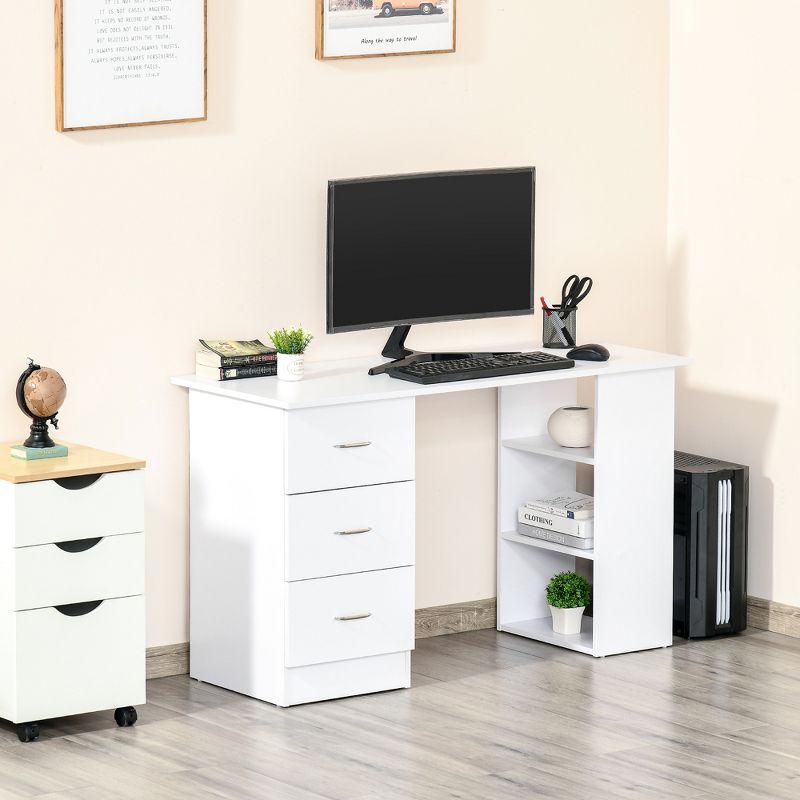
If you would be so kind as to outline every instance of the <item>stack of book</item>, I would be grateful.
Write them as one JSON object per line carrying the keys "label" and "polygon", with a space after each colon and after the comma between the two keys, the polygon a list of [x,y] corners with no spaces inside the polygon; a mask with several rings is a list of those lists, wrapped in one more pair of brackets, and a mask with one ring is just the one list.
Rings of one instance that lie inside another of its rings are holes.
{"label": "stack of book", "polygon": [[277,375],[277,352],[272,348],[268,347],[258,340],[244,341],[222,340],[200,340],[200,344],[204,347],[196,352],[196,377],[218,381],[270,376]]}
{"label": "stack of book", "polygon": [[575,492],[563,492],[551,497],[529,501],[518,510],[518,534],[583,550],[593,549],[594,539],[593,525],[594,509],[594,497]]}

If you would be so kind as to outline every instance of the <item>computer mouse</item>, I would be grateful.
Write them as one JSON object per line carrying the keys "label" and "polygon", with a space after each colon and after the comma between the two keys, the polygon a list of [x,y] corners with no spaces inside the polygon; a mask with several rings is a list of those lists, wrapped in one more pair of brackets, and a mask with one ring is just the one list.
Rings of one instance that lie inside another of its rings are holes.
{"label": "computer mouse", "polygon": [[576,347],[567,353],[567,358],[576,360],[600,362],[609,360],[610,354],[607,348],[599,344],[584,344]]}

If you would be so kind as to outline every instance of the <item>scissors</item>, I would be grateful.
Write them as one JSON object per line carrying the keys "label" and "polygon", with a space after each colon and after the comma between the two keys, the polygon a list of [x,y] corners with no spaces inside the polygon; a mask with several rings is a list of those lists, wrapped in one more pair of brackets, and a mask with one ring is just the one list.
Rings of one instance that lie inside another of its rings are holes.
{"label": "scissors", "polygon": [[562,319],[565,319],[570,311],[574,311],[577,307],[589,294],[593,286],[593,280],[589,277],[581,278],[577,275],[571,275],[565,282],[562,289],[561,303],[559,311]]}

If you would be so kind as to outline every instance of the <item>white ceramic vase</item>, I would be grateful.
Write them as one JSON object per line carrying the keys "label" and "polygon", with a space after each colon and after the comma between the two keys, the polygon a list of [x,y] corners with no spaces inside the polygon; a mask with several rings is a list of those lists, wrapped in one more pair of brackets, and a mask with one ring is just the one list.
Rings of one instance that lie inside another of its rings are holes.
{"label": "white ceramic vase", "polygon": [[289,381],[298,381],[302,379],[304,375],[304,354],[292,354],[278,353],[277,358],[277,375],[280,380]]}
{"label": "white ceramic vase", "polygon": [[594,415],[592,407],[582,406],[568,406],[560,408],[551,415],[548,421],[547,429],[550,436],[560,446],[572,448],[580,448],[592,446],[594,431]]}
{"label": "white ceramic vase", "polygon": [[562,635],[579,635],[581,632],[581,624],[585,606],[574,608],[557,608],[549,605],[552,618],[553,632]]}

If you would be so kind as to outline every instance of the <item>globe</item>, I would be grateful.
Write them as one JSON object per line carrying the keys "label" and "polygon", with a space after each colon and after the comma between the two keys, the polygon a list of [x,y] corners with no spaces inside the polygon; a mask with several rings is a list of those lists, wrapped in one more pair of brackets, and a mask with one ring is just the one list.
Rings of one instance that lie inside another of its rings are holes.
{"label": "globe", "polygon": [[56,414],[63,404],[66,397],[67,387],[61,375],[54,369],[43,367],[34,370],[25,380],[23,388],[23,396],[25,405],[32,416],[42,418],[49,418]]}

